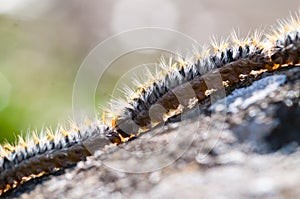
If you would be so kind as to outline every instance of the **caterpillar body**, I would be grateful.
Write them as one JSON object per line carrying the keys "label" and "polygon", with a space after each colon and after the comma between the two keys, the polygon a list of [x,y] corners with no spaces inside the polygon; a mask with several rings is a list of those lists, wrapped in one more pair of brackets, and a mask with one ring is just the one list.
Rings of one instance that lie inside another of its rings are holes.
{"label": "caterpillar body", "polygon": [[[218,70],[221,75],[222,79],[228,86],[240,81],[239,75],[248,75],[253,70],[257,70],[264,69],[272,65],[272,63],[263,52],[263,48],[258,45],[261,44],[257,42],[256,38],[252,38],[247,44],[234,46],[222,50],[216,49],[217,53],[192,61],[181,60],[178,62],[172,63],[167,66],[164,63],[162,68],[167,68],[168,73],[159,80],[154,81],[154,83],[135,94],[135,98],[128,99],[129,103],[123,109],[116,119],[116,130],[126,137],[129,136],[133,133],[137,134],[145,130],[149,130],[153,124],[150,122],[158,122],[150,118],[149,109],[155,104],[159,104],[166,110],[166,114],[170,115],[170,111],[177,109],[179,105],[186,107],[188,103],[180,103],[177,96],[173,93],[183,93],[187,86],[191,86],[195,92],[198,101],[200,102],[209,96],[205,93],[208,89],[205,81],[214,81],[214,70]],[[212,89],[217,90],[225,85],[219,83],[215,83]],[[169,117],[157,116],[160,112],[156,112],[155,115],[159,118],[167,118]],[[161,114],[165,114],[163,111]]]}
{"label": "caterpillar body", "polygon": [[[138,89],[128,90],[128,96],[125,103],[116,101],[118,110],[111,109],[107,111],[111,117],[104,118],[105,121],[110,120],[111,125],[106,125],[107,122],[98,121],[94,123],[86,124],[81,127],[74,127],[67,130],[61,127],[54,133],[49,130],[45,131],[39,137],[35,134],[25,140],[20,137],[16,145],[5,144],[0,147],[0,195],[9,190],[31,179],[74,164],[88,157],[94,152],[86,147],[90,146],[95,150],[126,142],[171,117],[183,113],[186,107],[190,107],[190,99],[179,101],[174,93],[181,93],[189,85],[193,88],[198,104],[208,98],[211,93],[216,91],[223,87],[229,87],[241,81],[242,75],[248,75],[253,71],[271,71],[289,65],[297,65],[300,61],[300,20],[297,15],[289,20],[280,22],[279,27],[270,34],[261,39],[261,35],[256,33],[251,37],[240,41],[234,35],[232,44],[224,43],[220,46],[213,44],[215,52],[210,55],[206,49],[201,53],[197,53],[193,59],[184,59],[180,58],[161,63],[161,71],[154,78],[142,83],[137,83]],[[211,80],[216,71],[221,75],[222,80],[221,84],[216,83],[212,89],[207,86],[206,81]],[[154,117],[150,117],[151,109],[156,103],[165,110],[161,112],[155,112]],[[207,92],[210,88],[212,92]]]}
{"label": "caterpillar body", "polygon": [[298,14],[287,21],[279,21],[279,28],[273,30],[273,33],[265,36],[262,41],[261,35],[256,31],[252,37],[240,41],[234,33],[231,47],[229,43],[222,43],[218,46],[214,41],[213,45],[215,54],[207,54],[208,50],[204,49],[202,55],[196,55],[192,61],[180,58],[174,63],[170,62],[169,64],[162,63],[162,69],[167,74],[150,81],[155,83],[142,87],[139,92],[134,92],[134,97],[128,98],[126,106],[120,109],[121,113],[117,114],[115,121],[117,131],[126,137],[131,135],[132,133],[136,134],[150,129],[153,125],[149,113],[150,107],[154,104],[159,104],[165,109],[166,113],[162,113],[156,112],[156,114],[166,114],[168,119],[171,110],[177,109],[179,105],[188,106],[179,102],[174,92],[180,93],[185,90],[185,84],[188,83],[194,90],[198,101],[200,102],[209,96],[205,93],[208,89],[205,79],[209,78],[209,81],[213,81],[211,77],[215,69],[219,71],[224,84],[215,83],[213,90],[217,90],[222,87],[232,85],[240,81],[240,76],[249,75],[252,70],[274,70],[283,66],[290,65],[294,65],[299,63],[299,47],[300,43],[299,26],[300,24]]}

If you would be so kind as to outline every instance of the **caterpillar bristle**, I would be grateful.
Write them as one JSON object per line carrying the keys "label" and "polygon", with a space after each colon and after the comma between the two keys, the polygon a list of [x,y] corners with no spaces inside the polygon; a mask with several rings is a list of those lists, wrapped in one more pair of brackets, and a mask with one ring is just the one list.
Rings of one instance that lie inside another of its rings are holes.
{"label": "caterpillar bristle", "polygon": [[222,37],[219,39],[218,40],[216,36],[212,36],[211,40],[210,38],[210,43],[213,49],[214,53],[222,52],[223,51],[229,47],[228,38],[222,38]]}
{"label": "caterpillar bristle", "polygon": [[27,142],[31,142],[31,140],[33,140],[33,141],[35,144],[39,144],[40,143],[40,139],[37,135],[37,130],[35,131],[33,131],[32,135],[32,139],[30,137],[28,133],[27,139],[26,137]]}
{"label": "caterpillar bristle", "polygon": [[8,153],[7,152],[0,144],[0,157],[2,158],[6,157]]}
{"label": "caterpillar bristle", "polygon": [[249,31],[246,37],[241,37],[239,34],[239,30],[233,30],[230,35],[230,40],[232,44],[232,46],[243,46],[248,45],[252,43],[251,40],[252,37],[249,35],[251,34]]}
{"label": "caterpillar bristle", "polygon": [[294,31],[298,29],[300,24],[299,17],[299,16],[297,13],[293,15],[290,15],[290,18],[286,19],[279,19],[278,22],[277,26],[277,30],[275,30],[275,35],[277,32],[277,35],[283,34],[287,32]]}
{"label": "caterpillar bristle", "polygon": [[299,29],[300,24],[299,13],[295,13],[294,15],[290,14],[290,17],[287,19],[278,19],[277,21],[277,25],[273,26],[272,27],[270,33],[267,33],[266,35],[268,42],[273,43],[273,44],[279,39],[285,39],[283,38],[287,35],[286,34],[296,31],[300,30]]}
{"label": "caterpillar bristle", "polygon": [[55,135],[51,129],[47,128],[46,129],[47,139],[51,141],[54,141],[57,135]]}
{"label": "caterpillar bristle", "polygon": [[12,145],[9,143],[5,143],[3,146],[4,150],[5,150],[9,153],[11,153],[15,151],[16,147]]}
{"label": "caterpillar bristle", "polygon": [[28,145],[25,141],[23,137],[20,135],[18,135],[18,144],[17,145],[24,147],[22,148],[27,148],[28,146]]}
{"label": "caterpillar bristle", "polygon": [[253,45],[258,46],[261,48],[264,48],[263,43],[263,31],[258,29],[255,29],[251,35],[251,43],[252,41]]}

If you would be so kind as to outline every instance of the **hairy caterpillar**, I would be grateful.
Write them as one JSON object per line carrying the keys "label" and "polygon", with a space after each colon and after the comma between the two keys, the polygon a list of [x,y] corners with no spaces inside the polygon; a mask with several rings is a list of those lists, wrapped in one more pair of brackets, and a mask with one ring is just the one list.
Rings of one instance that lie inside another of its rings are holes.
{"label": "hairy caterpillar", "polygon": [[75,127],[71,130],[66,131],[62,127],[54,133],[47,129],[47,135],[42,135],[38,137],[35,133],[32,138],[28,138],[25,142],[22,137],[19,137],[19,143],[15,146],[7,144],[0,146],[1,155],[0,164],[1,165],[0,170],[1,173],[0,178],[0,182],[1,192],[4,192],[20,183],[27,181],[32,178],[51,172],[53,169],[58,168],[66,167],[84,159],[87,156],[91,155],[91,150],[86,148],[91,143],[97,145],[101,148],[98,144],[103,145],[108,145],[115,142],[115,137],[112,129],[102,124],[99,123],[95,124],[87,125],[79,130],[79,128]]}
{"label": "hairy caterpillar", "polygon": [[[108,146],[122,143],[136,136],[140,133],[150,129],[157,123],[181,112],[180,105],[184,107],[189,106],[189,102],[183,103],[179,102],[174,92],[180,93],[185,90],[187,85],[191,85],[195,92],[198,103],[209,97],[208,88],[205,81],[214,75],[214,71],[218,71],[221,75],[223,83],[214,85],[214,91],[224,86],[229,87],[240,81],[241,76],[250,74],[252,70],[275,70],[279,68],[290,64],[294,65],[299,63],[300,42],[299,35],[300,21],[297,16],[286,23],[286,20],[279,24],[279,28],[270,35],[266,35],[266,38],[260,39],[259,33],[250,38],[240,41],[235,38],[231,45],[225,43],[219,46],[214,45],[215,51],[213,54],[206,53],[206,49],[192,60],[184,59],[171,60],[169,64],[162,63],[162,74],[158,76],[155,80],[151,79],[142,84],[138,89],[131,91],[134,95],[128,96],[127,103],[117,111],[113,111],[109,114],[113,115],[111,126],[104,125],[100,122],[66,130],[59,128],[55,134],[50,131],[46,132],[39,138],[35,135],[25,141],[21,138],[15,146],[7,144],[0,146],[0,194],[26,181],[77,162],[92,154],[92,152],[86,148],[86,143],[96,149],[103,149]],[[157,115],[155,121],[152,121],[149,115],[151,107],[156,104],[161,105],[165,111],[161,115]]]}
{"label": "hairy caterpillar", "polygon": [[253,36],[244,40],[239,40],[234,33],[232,43],[221,43],[221,45],[213,44],[215,54],[206,54],[210,50],[205,49],[201,56],[196,56],[192,61],[180,59],[174,63],[170,62],[169,65],[162,63],[162,70],[166,71],[164,76],[159,77],[142,87],[137,91],[129,91],[134,93],[134,96],[127,99],[127,103],[116,116],[113,120],[115,124],[117,131],[125,137],[148,130],[154,125],[151,120],[149,115],[150,107],[155,104],[161,105],[166,111],[162,113],[155,112],[158,114],[166,115],[166,117],[160,116],[160,118],[167,118],[171,111],[178,108],[179,105],[188,106],[188,104],[180,104],[174,92],[180,93],[186,89],[185,84],[191,85],[195,92],[199,103],[210,95],[206,93],[208,89],[205,80],[213,81],[214,71],[218,71],[222,77],[223,84],[215,83],[213,88],[209,89],[217,90],[223,86],[227,87],[239,82],[243,75],[249,75],[251,71],[268,70],[273,70],[283,66],[297,64],[299,63],[299,18],[297,15],[295,18],[291,17],[290,21],[280,21],[278,29],[273,30],[273,34],[267,35],[262,40],[260,35],[256,31]]}

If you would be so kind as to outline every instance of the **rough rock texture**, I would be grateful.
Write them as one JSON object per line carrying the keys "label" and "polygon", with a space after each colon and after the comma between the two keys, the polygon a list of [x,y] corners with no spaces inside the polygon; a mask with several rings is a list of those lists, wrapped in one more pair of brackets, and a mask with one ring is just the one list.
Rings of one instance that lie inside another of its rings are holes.
{"label": "rough rock texture", "polygon": [[[264,94],[262,98],[254,97],[255,100],[245,106],[245,101],[239,104],[237,100],[229,102],[225,105],[216,107],[214,113],[203,109],[191,111],[191,120],[189,115],[183,115],[182,121],[171,123],[158,127],[140,138],[121,146],[99,151],[93,156],[71,168],[31,181],[16,189],[7,193],[3,197],[28,199],[39,198],[165,198],[295,198],[300,197],[300,150],[299,146],[300,140],[300,67],[287,67],[275,72],[270,72],[247,78],[233,89],[249,86],[254,82],[267,76],[280,75],[285,75],[286,81],[280,86],[270,91],[270,87],[266,87],[261,90]],[[229,111],[233,105],[236,111]],[[227,93],[232,92],[227,88]],[[254,91],[253,96],[258,95]],[[224,109],[227,105],[228,109]]]}

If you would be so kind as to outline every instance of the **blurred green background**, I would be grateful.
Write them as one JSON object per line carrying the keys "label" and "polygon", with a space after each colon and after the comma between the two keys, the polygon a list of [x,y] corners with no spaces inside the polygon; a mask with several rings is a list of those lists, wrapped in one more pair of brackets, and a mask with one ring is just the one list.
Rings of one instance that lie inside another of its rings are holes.
{"label": "blurred green background", "polygon": [[17,19],[13,19],[6,16],[0,16],[0,41],[1,45],[0,50],[0,87],[1,91],[0,104],[0,122],[1,142],[5,139],[11,141],[15,138],[14,134],[22,132],[26,133],[28,129],[41,129],[43,125],[50,126],[55,125],[58,121],[66,119],[71,116],[71,103],[72,83],[76,74],[76,70],[79,66],[82,56],[79,56],[80,52],[80,48],[74,48],[70,45],[64,45],[64,37],[68,38],[67,31],[53,30],[53,24],[50,22],[36,22],[34,23]]}
{"label": "blurred green background", "polygon": [[[275,24],[277,18],[284,18],[299,9],[299,1],[281,1],[267,0],[263,1],[257,0],[249,1],[243,0],[239,1],[233,0],[220,1],[216,0],[196,0],[188,1],[166,0],[162,1],[130,0],[115,1],[105,0],[94,0],[86,2],[78,0],[63,1],[57,0],[0,0],[0,143],[6,140],[11,142],[15,139],[15,135],[19,133],[25,134],[29,130],[39,130],[45,127],[55,128],[58,123],[65,124],[72,116],[72,90],[77,71],[84,59],[93,48],[102,41],[113,35],[129,29],[141,27],[160,27],[173,29],[181,32],[195,39],[201,44],[209,42],[209,38],[213,35],[226,37],[232,30],[238,28],[242,36],[246,36],[249,30]],[[113,86],[109,81],[117,81],[118,77],[114,75],[114,70],[107,73],[108,80],[100,89],[96,98],[96,107],[108,99]],[[155,55],[152,59],[158,60],[159,55]]]}

